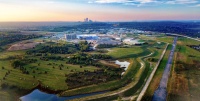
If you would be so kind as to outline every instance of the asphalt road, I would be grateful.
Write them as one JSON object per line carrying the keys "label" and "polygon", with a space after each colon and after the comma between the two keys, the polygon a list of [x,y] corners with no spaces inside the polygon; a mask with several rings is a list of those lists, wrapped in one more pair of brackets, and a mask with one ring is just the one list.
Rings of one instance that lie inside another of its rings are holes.
{"label": "asphalt road", "polygon": [[[153,78],[153,76],[154,76],[157,69],[160,63],[163,58],[165,53],[166,53],[166,50],[168,46],[168,43],[167,45],[163,52],[162,53],[162,54],[158,62],[150,75],[145,85],[139,95],[136,101],[141,101],[143,96],[144,96],[145,93],[150,83]],[[131,101],[134,99],[132,97]]]}
{"label": "asphalt road", "polygon": [[167,88],[168,78],[170,74],[171,67],[173,59],[174,53],[176,46],[177,41],[177,37],[175,37],[174,40],[172,49],[169,56],[168,61],[166,66],[161,80],[158,88],[154,93],[152,101],[166,101],[167,93]]}

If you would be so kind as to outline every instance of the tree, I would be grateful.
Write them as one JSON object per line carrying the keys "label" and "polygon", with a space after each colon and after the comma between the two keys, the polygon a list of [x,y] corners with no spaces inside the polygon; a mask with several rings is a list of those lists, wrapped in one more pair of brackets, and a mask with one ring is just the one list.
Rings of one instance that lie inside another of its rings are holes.
{"label": "tree", "polygon": [[120,97],[118,97],[117,101],[122,101],[122,98]]}
{"label": "tree", "polygon": [[3,67],[2,65],[2,69],[5,69],[4,65]]}
{"label": "tree", "polygon": [[82,65],[80,65],[80,68],[82,68]]}
{"label": "tree", "polygon": [[35,73],[35,71],[34,69],[32,73]]}
{"label": "tree", "polygon": [[18,60],[16,62],[15,60],[12,64],[12,67],[16,68],[19,67],[23,66],[24,64]]}

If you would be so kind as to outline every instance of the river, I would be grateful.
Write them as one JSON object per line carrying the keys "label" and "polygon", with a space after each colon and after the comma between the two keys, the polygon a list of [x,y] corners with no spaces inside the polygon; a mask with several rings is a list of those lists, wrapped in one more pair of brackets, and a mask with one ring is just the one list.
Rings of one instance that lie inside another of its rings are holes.
{"label": "river", "polygon": [[[67,97],[60,97],[55,94],[50,94],[43,92],[38,89],[33,90],[31,93],[30,93],[24,96],[20,97],[20,100],[23,101],[63,101],[70,100],[83,97],[95,95],[100,94],[107,92],[107,91],[102,92],[98,92],[87,94],[78,95]],[[115,64],[120,65],[121,69],[123,66],[125,71],[127,70],[129,65],[130,65],[130,63],[126,61],[122,62],[121,62],[117,60],[116,59]],[[125,72],[122,73],[122,74],[123,75]]]}
{"label": "river", "polygon": [[43,92],[38,89],[35,89],[35,90],[31,92],[31,93],[21,97],[20,98],[21,101],[62,101],[71,100],[77,98],[85,97],[87,96],[91,96],[93,95],[105,93],[107,91],[102,92],[98,92],[87,94],[78,95],[67,97],[60,97],[55,94],[50,94]]}

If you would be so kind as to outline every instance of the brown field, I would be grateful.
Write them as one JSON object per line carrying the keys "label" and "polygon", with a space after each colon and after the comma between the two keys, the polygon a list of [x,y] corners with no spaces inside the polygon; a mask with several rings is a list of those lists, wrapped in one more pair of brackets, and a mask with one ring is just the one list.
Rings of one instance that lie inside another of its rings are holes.
{"label": "brown field", "polygon": [[[200,52],[187,46],[188,45],[199,45],[200,43],[200,42],[185,38],[183,38],[179,37],[177,43],[176,51],[175,54],[174,58],[174,62],[172,66],[170,78],[169,78],[167,91],[168,91],[167,101],[200,101],[199,98],[200,100]],[[164,68],[166,64],[164,65],[160,64],[164,67],[158,68],[154,77],[145,94],[142,100],[143,101],[150,101],[152,100],[152,96],[155,90],[158,86],[160,79],[162,75],[163,69],[160,69],[163,68]],[[157,38],[157,40],[172,43],[168,41],[172,39],[172,37],[168,37],[164,38]],[[167,56],[163,58],[165,59],[163,60],[167,61],[168,56]]]}
{"label": "brown field", "polygon": [[171,74],[170,79],[168,85],[168,101],[199,101],[200,97],[200,52],[197,51],[191,48],[186,46],[187,45],[191,45],[200,44],[200,42],[195,41],[187,39],[182,38],[179,38],[177,50],[176,55],[175,53],[174,63]]}
{"label": "brown field", "polygon": [[[189,87],[187,81],[188,83],[188,79],[186,77],[185,73],[178,72],[176,71],[180,71],[175,68],[177,68],[184,69],[184,68],[183,64],[175,64],[174,67],[176,67],[172,69],[171,76],[172,77],[170,81],[169,82],[169,86],[168,84],[169,90],[168,94],[169,93],[168,99],[171,100],[183,101],[187,101],[189,100],[188,98],[190,94],[189,93]],[[186,56],[185,58],[183,54],[182,56],[181,54],[177,52],[175,55],[175,61],[179,61],[180,59],[185,60],[186,60]]]}
{"label": "brown field", "polygon": [[31,49],[35,47],[35,46],[39,44],[38,42],[19,42],[21,43],[17,43],[12,45],[8,48],[8,51],[12,51],[21,50]]}

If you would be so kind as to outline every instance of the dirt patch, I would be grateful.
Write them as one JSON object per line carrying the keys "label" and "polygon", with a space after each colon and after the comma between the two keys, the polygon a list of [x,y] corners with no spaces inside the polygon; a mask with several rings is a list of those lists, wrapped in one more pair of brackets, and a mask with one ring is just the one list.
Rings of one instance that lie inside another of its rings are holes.
{"label": "dirt patch", "polygon": [[186,56],[185,56],[182,54],[178,53],[176,59],[176,63],[174,68],[174,72],[173,70],[171,79],[170,88],[169,92],[168,100],[181,101],[199,101],[200,96],[199,93],[200,88],[199,90],[200,85],[199,80],[200,82],[199,77],[200,74],[199,69],[200,65],[200,61],[194,60],[192,60],[186,61]]}
{"label": "dirt patch", "polygon": [[188,101],[190,95],[189,93],[189,89],[188,80],[185,75],[186,74],[182,72],[184,71],[179,72],[178,74],[174,71],[173,71],[170,85],[170,89],[168,93],[169,97],[168,95],[168,100],[172,100],[173,99],[175,101]]}
{"label": "dirt patch", "polygon": [[37,42],[23,42],[19,43],[12,45],[8,48],[8,51],[12,51],[23,50],[30,49],[34,48],[37,44],[40,44]]}
{"label": "dirt patch", "polygon": [[187,61],[187,57],[185,56],[183,56],[185,55],[178,52],[177,55],[177,60],[179,61],[186,62]]}

